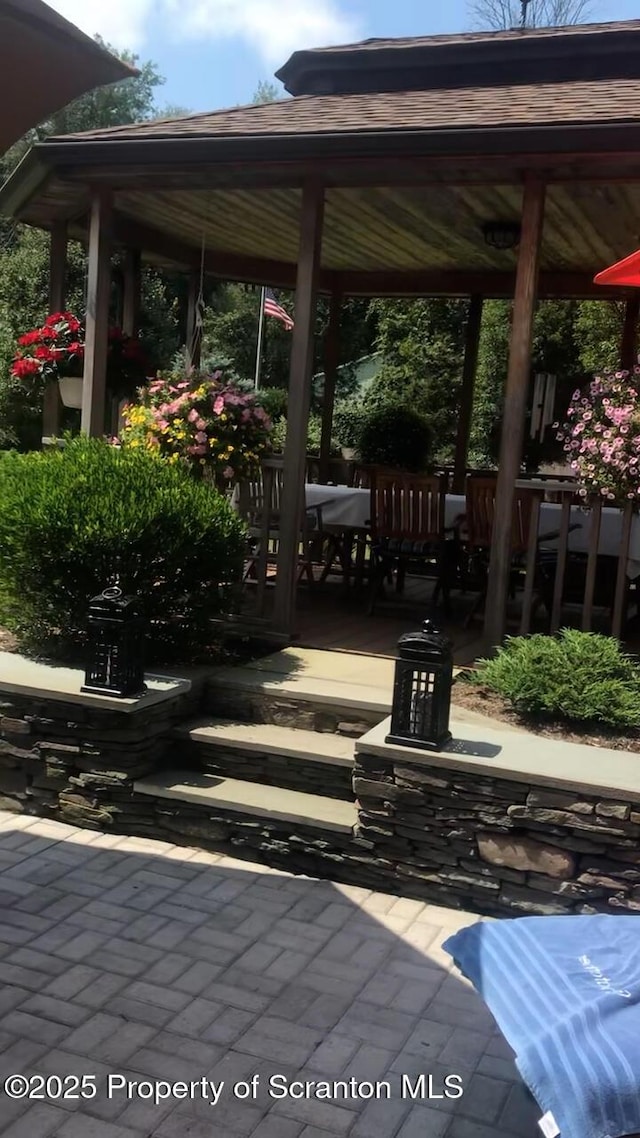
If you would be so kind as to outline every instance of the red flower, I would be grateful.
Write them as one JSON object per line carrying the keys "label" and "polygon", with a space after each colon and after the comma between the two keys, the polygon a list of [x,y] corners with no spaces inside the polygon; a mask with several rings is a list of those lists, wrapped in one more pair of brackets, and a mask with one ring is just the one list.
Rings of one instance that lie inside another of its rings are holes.
{"label": "red flower", "polygon": [[33,330],[24,334],[18,339],[18,343],[23,346],[29,346],[39,341],[41,337],[40,330]]}
{"label": "red flower", "polygon": [[40,365],[37,360],[30,357],[25,358],[18,358],[14,360],[11,369],[13,375],[20,378],[24,378],[40,372]]}
{"label": "red flower", "polygon": [[52,361],[55,357],[55,354],[53,350],[45,345],[37,346],[34,353],[36,359],[48,362]]}
{"label": "red flower", "polygon": [[45,321],[45,327],[50,327],[64,321],[66,314],[61,312],[57,312],[59,313],[54,313],[48,316]]}

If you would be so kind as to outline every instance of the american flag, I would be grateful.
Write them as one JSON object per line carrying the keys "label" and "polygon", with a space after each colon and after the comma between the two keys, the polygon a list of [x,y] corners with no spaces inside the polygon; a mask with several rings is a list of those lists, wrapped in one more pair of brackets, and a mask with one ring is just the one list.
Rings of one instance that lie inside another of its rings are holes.
{"label": "american flag", "polygon": [[271,289],[265,289],[264,296],[264,315],[273,317],[281,321],[287,330],[291,330],[294,326],[294,322],[292,318],[278,302],[274,293]]}

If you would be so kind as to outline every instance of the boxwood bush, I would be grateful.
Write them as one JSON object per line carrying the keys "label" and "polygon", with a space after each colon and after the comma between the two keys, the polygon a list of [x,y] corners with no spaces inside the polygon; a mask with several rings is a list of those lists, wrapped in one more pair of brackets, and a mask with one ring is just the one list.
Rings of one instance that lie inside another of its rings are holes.
{"label": "boxwood bush", "polygon": [[513,708],[522,713],[572,722],[599,723],[622,729],[637,729],[640,725],[640,669],[632,657],[623,652],[617,639],[566,628],[556,636],[538,635],[508,638],[493,659],[478,661],[476,679],[504,698]]}
{"label": "boxwood bush", "polygon": [[393,467],[411,472],[421,472],[426,469],[431,455],[432,433],[427,421],[410,407],[388,403],[368,411],[359,434],[358,448],[361,461],[366,464]]}
{"label": "boxwood bush", "polygon": [[148,623],[147,659],[150,664],[192,659],[212,642],[210,619],[223,612],[241,575],[244,549],[242,525],[224,497],[180,467],[143,450],[112,447],[102,440],[69,439],[63,450],[23,454],[12,452],[0,455],[0,622],[16,633],[21,649],[46,656],[77,658],[83,643],[88,600],[107,585],[117,583],[127,593],[136,594]]}

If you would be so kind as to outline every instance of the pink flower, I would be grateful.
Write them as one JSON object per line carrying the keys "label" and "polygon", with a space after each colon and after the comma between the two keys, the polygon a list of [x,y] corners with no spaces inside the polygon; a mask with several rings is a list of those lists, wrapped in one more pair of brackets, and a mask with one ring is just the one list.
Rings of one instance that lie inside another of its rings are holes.
{"label": "pink flower", "polygon": [[197,431],[195,435],[195,439],[197,443],[202,444],[206,444],[207,440],[207,436],[205,432]]}
{"label": "pink flower", "polygon": [[224,410],[225,403],[224,398],[220,395],[218,395],[214,402],[213,406],[213,410],[216,415],[221,415]]}
{"label": "pink flower", "polygon": [[199,413],[194,407],[188,414],[187,418],[190,422],[195,423],[199,420]]}
{"label": "pink flower", "polygon": [[206,431],[206,422],[200,417],[196,414],[195,424],[198,431]]}
{"label": "pink flower", "polygon": [[223,477],[229,480],[233,478],[235,472],[231,466],[226,466],[223,471]]}

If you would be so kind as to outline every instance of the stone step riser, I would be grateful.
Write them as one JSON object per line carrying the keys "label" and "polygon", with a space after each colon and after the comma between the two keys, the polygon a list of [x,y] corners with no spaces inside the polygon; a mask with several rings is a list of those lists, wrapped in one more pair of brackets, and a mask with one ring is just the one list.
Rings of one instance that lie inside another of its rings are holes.
{"label": "stone step riser", "polygon": [[271,724],[284,727],[304,729],[322,733],[339,734],[358,739],[386,716],[377,709],[344,707],[336,704],[315,702],[288,696],[284,698],[271,693],[254,690],[233,689],[211,685],[205,694],[203,706],[203,713],[228,718],[235,718],[242,722]]}
{"label": "stone step riser", "polygon": [[352,768],[321,760],[314,756],[312,760],[306,761],[297,756],[289,756],[229,747],[212,742],[203,743],[183,736],[176,739],[176,746],[172,753],[172,764],[178,759],[181,767],[223,777],[231,778],[349,801],[354,801],[352,785]]}

